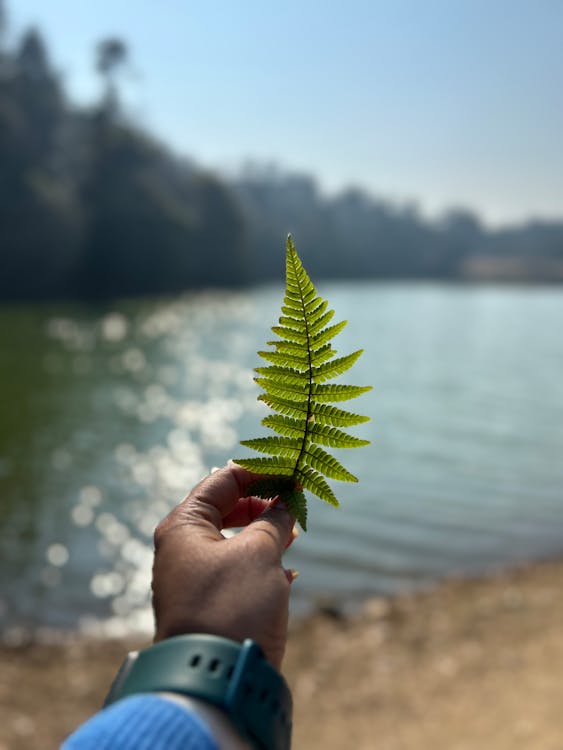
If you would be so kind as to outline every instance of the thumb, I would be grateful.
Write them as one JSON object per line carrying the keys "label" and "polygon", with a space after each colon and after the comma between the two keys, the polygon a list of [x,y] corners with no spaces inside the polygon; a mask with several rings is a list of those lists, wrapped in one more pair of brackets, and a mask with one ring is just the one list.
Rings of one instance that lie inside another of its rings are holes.
{"label": "thumb", "polygon": [[244,537],[248,543],[251,539],[254,546],[261,546],[266,554],[270,555],[279,564],[284,551],[292,539],[295,520],[283,502],[279,502],[270,507],[240,533],[238,537]]}

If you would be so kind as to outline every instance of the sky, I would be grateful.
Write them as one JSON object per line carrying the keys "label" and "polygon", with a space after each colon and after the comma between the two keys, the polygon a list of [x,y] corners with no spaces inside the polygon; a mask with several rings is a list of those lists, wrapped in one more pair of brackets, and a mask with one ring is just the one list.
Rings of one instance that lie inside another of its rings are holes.
{"label": "sky", "polygon": [[245,161],[274,162],[286,170],[314,174],[322,191],[333,192],[354,184],[391,201],[416,203],[424,215],[435,216],[451,206],[474,209],[490,225],[522,222],[530,218],[563,219],[563,0],[286,0],[274,3],[263,0],[159,0],[6,0],[12,41],[31,23],[41,27],[53,59],[76,103],[93,102],[102,90],[93,65],[95,44],[101,39],[116,35],[128,42],[131,63],[122,78],[123,98],[132,114],[174,149],[213,169],[236,171]]}

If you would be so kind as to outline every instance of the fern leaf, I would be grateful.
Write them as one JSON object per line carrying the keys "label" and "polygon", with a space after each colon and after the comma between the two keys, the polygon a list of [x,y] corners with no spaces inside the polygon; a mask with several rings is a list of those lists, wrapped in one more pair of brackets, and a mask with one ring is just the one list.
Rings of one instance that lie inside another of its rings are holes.
{"label": "fern leaf", "polygon": [[324,325],[325,325],[334,317],[334,311],[330,309],[327,310],[328,304],[327,300],[323,300],[319,297],[317,299],[317,303],[313,310],[308,314],[309,330],[313,331],[318,324],[321,317]]}
{"label": "fern leaf", "polygon": [[308,375],[306,371],[294,369],[290,367],[274,366],[255,368],[255,371],[259,374],[269,379],[275,379],[281,383],[302,385],[304,378],[307,382]]}
{"label": "fern leaf", "polygon": [[311,347],[314,349],[326,343],[336,336],[347,325],[347,321],[341,321],[341,322],[333,325],[320,331],[311,338],[310,343]]}
{"label": "fern leaf", "polygon": [[360,447],[369,445],[370,441],[358,438],[336,428],[326,426],[317,424],[313,424],[310,428],[311,438],[314,442],[328,447],[341,448],[345,448]]}
{"label": "fern leaf", "polygon": [[331,342],[346,325],[346,321],[330,324],[334,315],[327,302],[318,295],[295,250],[292,240],[288,237],[286,249],[286,289],[278,324],[271,329],[278,338],[267,343],[274,349],[258,353],[269,365],[256,368],[255,382],[265,391],[257,398],[276,412],[262,419],[262,424],[278,435],[240,441],[244,445],[268,457],[236,459],[241,466],[262,476],[248,489],[251,493],[266,498],[280,497],[305,530],[307,525],[307,504],[303,488],[332,505],[338,506],[338,500],[324,477],[357,483],[358,479],[322,447],[349,448],[368,445],[369,441],[354,437],[341,429],[366,422],[370,418],[335,407],[333,403],[355,398],[370,390],[371,386],[359,386],[325,383],[349,370],[362,354],[362,349],[338,358]]}
{"label": "fern leaf", "polygon": [[315,383],[319,383],[338,376],[351,368],[364,351],[359,350],[349,355],[328,361],[321,365],[313,367],[312,372],[312,378]]}
{"label": "fern leaf", "polygon": [[308,357],[306,356],[296,354],[286,353],[276,351],[272,352],[268,351],[259,351],[258,355],[266,361],[276,365],[282,366],[284,365],[293,367],[295,369],[306,369],[308,365]]}
{"label": "fern leaf", "polygon": [[[369,445],[369,441],[352,436],[340,429],[316,423],[313,423],[309,428],[312,440],[318,444],[330,447],[339,448],[343,448],[360,447]],[[292,418],[274,414],[267,417],[262,420],[263,425],[270,428],[282,436],[298,438],[303,434],[304,428],[304,420]],[[248,441],[244,441],[244,444],[248,446]]]}
{"label": "fern leaf", "polygon": [[338,385],[330,384],[331,385],[324,384],[318,385],[312,382],[311,389],[312,397],[318,402],[328,402],[349,400],[357,397],[370,390],[370,386],[365,387],[357,386]]}
{"label": "fern leaf", "polygon": [[242,445],[267,454],[296,458],[299,454],[301,450],[301,439],[267,437],[250,440],[241,441]]}
{"label": "fern leaf", "polygon": [[297,355],[307,353],[307,348],[303,347],[303,345],[289,341],[283,341],[268,341],[267,344],[272,345],[276,347],[276,351],[283,353],[287,353]]}
{"label": "fern leaf", "polygon": [[305,353],[298,354],[279,351],[267,352],[269,351],[259,351],[258,353],[264,360],[273,364],[290,366],[295,369],[306,370],[311,364],[318,366],[331,359],[336,353],[329,343],[312,354],[311,358]]}
{"label": "fern leaf", "polygon": [[307,343],[307,333],[298,329],[287,326],[274,326],[271,330],[283,339],[303,346]]}
{"label": "fern leaf", "polygon": [[258,458],[236,459],[236,463],[251,472],[258,474],[288,476],[292,476],[294,471],[295,461],[287,459],[281,459],[277,457],[275,458]]}
{"label": "fern leaf", "polygon": [[355,414],[339,408],[325,404],[322,404],[315,407],[314,418],[315,423],[324,424],[335,426],[353,426],[367,422],[371,418],[361,415]]}
{"label": "fern leaf", "polygon": [[285,415],[292,417],[303,417],[307,420],[307,411],[308,413],[307,403],[300,403],[269,394],[265,393],[258,396],[258,400],[263,402],[279,413]]}
{"label": "fern leaf", "polygon": [[328,477],[344,481],[355,482],[359,479],[345,469],[335,458],[330,455],[319,446],[311,446],[306,450],[307,462],[311,467]]}
{"label": "fern leaf", "polygon": [[308,328],[309,336],[313,337],[323,331],[328,322],[333,318],[334,314],[334,310],[329,310],[323,314],[319,316],[312,316],[312,318],[308,324]]}
{"label": "fern leaf", "polygon": [[[283,397],[294,401],[307,403],[307,395],[304,395],[304,390],[301,383],[291,383],[285,382],[281,379],[258,377],[254,378],[255,382],[263,388],[266,393]],[[325,400],[331,400],[329,397]]]}
{"label": "fern leaf", "polygon": [[281,316],[279,319],[280,326],[294,328],[299,331],[306,335],[307,329],[304,321],[294,317],[288,316]]}
{"label": "fern leaf", "polygon": [[301,477],[302,486],[310,491],[321,499],[335,507],[339,507],[339,502],[328,484],[320,473],[309,467],[302,470]]}
{"label": "fern leaf", "polygon": [[265,417],[262,421],[263,425],[270,428],[282,436],[301,438],[305,428],[305,418],[297,419],[275,414]]}
{"label": "fern leaf", "polygon": [[275,411],[287,416],[298,418],[303,417],[319,424],[323,424],[337,426],[352,426],[370,421],[368,417],[346,411],[326,404],[321,404],[316,407],[313,414],[307,417],[307,404],[302,404],[266,394],[262,394],[258,396],[258,400],[263,402]]}
{"label": "fern leaf", "polygon": [[307,529],[307,504],[305,495],[300,487],[294,487],[291,491],[287,491],[279,493],[280,500],[285,502],[291,514],[297,519],[305,532]]}

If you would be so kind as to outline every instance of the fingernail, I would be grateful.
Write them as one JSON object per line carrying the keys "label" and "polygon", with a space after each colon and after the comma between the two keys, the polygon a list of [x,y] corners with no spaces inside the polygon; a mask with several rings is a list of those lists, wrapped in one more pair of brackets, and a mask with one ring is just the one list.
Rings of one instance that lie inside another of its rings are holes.
{"label": "fingernail", "polygon": [[215,466],[211,468],[211,472],[210,473],[212,474],[220,470],[220,467]]}
{"label": "fingernail", "polygon": [[285,569],[285,573],[288,580],[290,584],[299,576],[299,571],[295,569]]}
{"label": "fingernail", "polygon": [[297,527],[297,525],[294,525],[292,529],[291,535],[286,545],[285,549],[288,549],[293,543],[297,538],[299,535],[299,531]]}

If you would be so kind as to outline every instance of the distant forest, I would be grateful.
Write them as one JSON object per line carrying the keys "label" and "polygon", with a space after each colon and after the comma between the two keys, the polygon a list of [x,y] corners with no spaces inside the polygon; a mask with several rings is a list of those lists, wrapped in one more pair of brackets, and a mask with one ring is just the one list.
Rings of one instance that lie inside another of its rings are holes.
{"label": "distant forest", "polygon": [[70,102],[39,30],[30,28],[14,46],[7,43],[5,9],[0,0],[0,300],[110,297],[167,293],[206,287],[230,287],[282,279],[284,236],[291,230],[307,268],[317,278],[563,281],[563,222],[531,222],[523,226],[488,231],[473,212],[454,208],[435,222],[422,218],[414,207],[396,206],[353,187],[333,197],[324,196],[312,177],[285,173],[270,167],[248,167],[236,178],[223,178],[174,153],[136,124],[124,109],[119,96],[119,76],[127,62],[127,45],[117,37],[100,41],[93,62],[103,83],[101,100],[89,108],[79,108]]}

